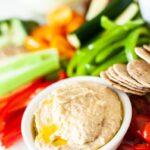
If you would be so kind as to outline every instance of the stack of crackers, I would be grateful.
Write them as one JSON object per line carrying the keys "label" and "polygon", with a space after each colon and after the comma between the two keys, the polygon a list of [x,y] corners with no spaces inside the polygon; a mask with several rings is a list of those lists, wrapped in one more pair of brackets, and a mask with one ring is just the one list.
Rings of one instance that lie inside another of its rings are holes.
{"label": "stack of crackers", "polygon": [[145,45],[141,48],[136,48],[135,51],[138,56],[144,60],[135,60],[127,64],[128,65],[122,64],[116,64],[109,68],[105,71],[101,73],[101,77],[109,84],[115,88],[124,92],[137,95],[144,95],[150,92],[150,46]]}

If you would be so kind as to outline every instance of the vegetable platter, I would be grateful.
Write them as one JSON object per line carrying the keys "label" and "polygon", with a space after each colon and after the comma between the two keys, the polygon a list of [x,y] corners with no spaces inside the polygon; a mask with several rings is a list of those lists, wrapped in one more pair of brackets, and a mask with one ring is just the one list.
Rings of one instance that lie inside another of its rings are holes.
{"label": "vegetable platter", "polygon": [[[109,69],[116,64],[121,64],[128,67],[128,65],[134,61],[142,61],[149,69],[150,55],[150,28],[147,22],[142,18],[138,2],[133,0],[110,0],[112,1],[98,0],[102,7],[95,5],[98,3],[93,0],[91,4],[86,2],[84,6],[84,15],[79,12],[69,5],[60,5],[45,15],[45,25],[32,20],[25,20],[18,18],[11,18],[3,20],[0,20],[0,133],[1,149],[15,150],[20,149],[22,150],[27,149],[21,138],[21,122],[22,116],[26,108],[33,98],[35,96],[45,88],[58,81],[69,77],[89,75],[90,76],[97,76],[109,72]],[[148,95],[150,88],[148,78],[143,70],[145,80],[140,78],[141,83],[133,84],[122,79],[123,82],[117,82],[115,76],[110,76],[109,81],[118,86],[111,85],[118,88],[124,92],[128,93],[133,107],[133,115],[130,127],[125,137],[118,150],[150,150],[150,105]],[[134,68],[131,72],[137,69],[133,67]],[[128,80],[131,79],[128,75]],[[145,92],[140,91],[144,89]],[[103,75],[102,78],[106,79]],[[95,15],[95,9],[97,10]]]}

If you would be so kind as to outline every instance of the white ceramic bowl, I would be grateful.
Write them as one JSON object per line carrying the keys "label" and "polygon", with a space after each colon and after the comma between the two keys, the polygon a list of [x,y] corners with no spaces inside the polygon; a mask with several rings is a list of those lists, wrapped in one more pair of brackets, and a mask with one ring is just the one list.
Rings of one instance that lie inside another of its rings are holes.
{"label": "white ceramic bowl", "polygon": [[111,88],[118,94],[123,105],[124,116],[123,121],[121,127],[117,133],[113,138],[111,141],[101,148],[99,149],[102,150],[116,150],[119,145],[121,142],[124,136],[127,131],[131,121],[132,113],[132,109],[130,101],[128,97],[125,93],[115,90],[111,87],[106,84],[103,80],[98,77],[93,77],[85,76],[83,77],[79,77],[69,78],[58,82],[48,87],[44,90],[38,95],[34,98],[27,108],[24,114],[22,121],[22,125],[21,130],[22,128],[22,133],[24,141],[30,150],[37,150],[34,144],[34,140],[32,132],[32,125],[33,117],[34,113],[38,106],[40,101],[44,98],[52,91],[57,88],[61,85],[63,85],[67,83],[71,83],[73,81],[82,81],[95,82],[100,84],[105,85]]}

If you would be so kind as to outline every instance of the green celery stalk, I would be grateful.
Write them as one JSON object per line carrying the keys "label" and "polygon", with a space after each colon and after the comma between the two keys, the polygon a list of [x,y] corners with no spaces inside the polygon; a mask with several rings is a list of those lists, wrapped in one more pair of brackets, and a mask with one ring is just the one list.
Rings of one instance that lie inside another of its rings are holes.
{"label": "green celery stalk", "polygon": [[[13,70],[6,71],[0,74],[0,94],[1,96],[6,94],[25,84],[26,84],[31,81],[37,78],[47,74],[48,73],[57,70],[59,67],[59,61],[58,54],[56,50],[47,50],[47,55],[44,55],[44,57],[41,56],[41,60],[33,63],[28,64],[24,64],[18,68],[16,68]],[[46,52],[45,50],[44,54]],[[37,55],[36,53],[35,55]]]}
{"label": "green celery stalk", "polygon": [[[30,64],[38,62],[43,61],[43,58],[47,56],[49,53],[50,48],[49,50],[45,50],[37,52],[23,54],[18,56],[15,56],[0,62],[0,73],[8,72],[9,70],[13,70],[21,67],[26,65],[30,65]],[[50,49],[53,50],[55,49]]]}
{"label": "green celery stalk", "polygon": [[91,73],[91,75],[96,76],[98,76],[101,72],[105,70],[114,64],[119,63],[127,63],[127,59],[124,51],[121,51],[120,53],[114,56],[113,57],[102,64],[95,70]]}

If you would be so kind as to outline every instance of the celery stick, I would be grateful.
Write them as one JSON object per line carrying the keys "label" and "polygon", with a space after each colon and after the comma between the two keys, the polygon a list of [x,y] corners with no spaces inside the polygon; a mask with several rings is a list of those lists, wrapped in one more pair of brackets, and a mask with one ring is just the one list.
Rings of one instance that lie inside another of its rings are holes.
{"label": "celery stick", "polygon": [[56,50],[54,49],[48,49],[46,50],[40,51],[38,52],[28,53],[17,56],[15,56],[6,60],[0,62],[0,73],[2,73],[6,72],[10,70],[13,70],[17,68],[21,67],[25,65],[29,65],[33,63],[35,63],[43,60],[42,59],[42,58],[47,56],[49,54],[49,50]]}
{"label": "celery stick", "polygon": [[37,62],[32,64],[33,63],[24,66],[20,66],[20,67],[13,70],[8,70],[10,71],[6,72],[0,74],[0,95],[4,95],[27,83],[37,78],[47,74],[48,73],[57,70],[59,67],[59,60],[57,51],[51,50],[49,50],[47,54],[47,55],[44,56],[41,61]]}

